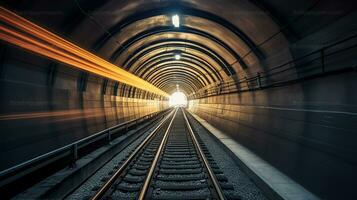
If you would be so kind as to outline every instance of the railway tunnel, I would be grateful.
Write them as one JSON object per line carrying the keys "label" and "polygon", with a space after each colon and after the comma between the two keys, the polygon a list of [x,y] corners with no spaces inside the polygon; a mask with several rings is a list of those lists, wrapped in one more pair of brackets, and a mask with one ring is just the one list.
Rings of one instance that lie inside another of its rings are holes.
{"label": "railway tunnel", "polygon": [[[126,149],[116,144],[116,140],[135,141],[132,132],[143,134],[152,131],[159,122],[174,116],[172,124],[162,124],[171,131],[166,144],[186,145],[196,150],[207,177],[211,177],[209,168],[195,143],[202,144],[210,138],[217,143],[208,142],[204,144],[228,179],[239,179],[243,184],[233,185],[239,196],[226,196],[227,199],[356,199],[357,117],[357,3],[352,0],[299,1],[267,0],[142,0],[120,1],[68,0],[56,1],[30,0],[2,0],[0,11],[0,197],[22,199],[53,198],[72,198],[68,191],[75,191],[113,157],[102,153],[90,168],[81,167],[87,158],[105,149],[118,155]],[[244,179],[229,170],[234,165],[238,167]],[[175,100],[171,95],[180,98],[179,106],[174,106]],[[226,157],[233,160],[230,164],[221,164]],[[211,184],[220,177],[213,174]],[[54,187],[44,191],[50,181]],[[219,191],[215,194],[212,199],[220,199]],[[155,185],[152,193],[160,193]],[[176,199],[170,195],[162,199]],[[62,182],[56,181],[65,174]],[[182,137],[189,142],[182,144]],[[152,174],[156,177],[161,169]],[[80,170],[81,176],[73,175]]]}

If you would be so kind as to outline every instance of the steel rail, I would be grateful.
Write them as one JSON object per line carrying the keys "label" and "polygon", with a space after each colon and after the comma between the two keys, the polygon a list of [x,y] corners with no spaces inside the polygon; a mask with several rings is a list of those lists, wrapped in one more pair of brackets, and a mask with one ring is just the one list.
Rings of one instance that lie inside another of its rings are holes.
{"label": "steel rail", "polygon": [[[76,145],[79,149],[82,144],[92,141],[95,142],[108,136],[108,134],[117,129],[126,127],[132,124],[137,123],[142,120],[147,119],[159,114],[161,111],[153,113],[125,122],[119,124],[98,132],[87,137],[76,141],[72,143],[41,155],[9,168],[2,171],[0,171],[0,179],[7,180],[1,183],[0,182],[0,186],[1,186],[9,182],[6,178],[15,173],[20,174],[29,174],[24,170],[32,172],[31,165],[34,165],[35,163],[42,162],[37,165],[41,166],[53,157],[51,156],[62,156],[62,154],[69,154],[71,150]],[[161,112],[168,112],[166,110]],[[12,180],[13,176],[11,179]]]}
{"label": "steel rail", "polygon": [[149,135],[134,151],[125,161],[122,165],[111,177],[98,191],[92,198],[91,196],[91,200],[98,200],[102,198],[107,192],[124,171],[130,164],[133,160],[140,152],[151,140],[158,132],[165,122],[169,119],[171,115],[173,115],[169,125],[165,133],[166,136],[170,129],[177,112],[177,108],[176,110],[172,111]]}
{"label": "steel rail", "polygon": [[[226,199],[215,175],[213,171],[209,165],[208,161],[203,152],[199,144],[197,139],[194,134],[186,116],[185,112],[180,108],[179,108],[183,113],[185,121],[191,137],[195,146],[198,151],[199,155],[204,163],[204,167],[206,168],[213,185],[216,193],[218,197],[218,199],[222,200]],[[151,166],[148,174],[146,178],[143,186],[138,198],[138,200],[144,200],[146,197],[147,191],[148,191],[151,180],[159,160],[159,158],[162,152],[167,141],[170,130],[170,126],[165,133],[165,135],[156,154],[153,162]],[[176,109],[176,113],[177,111],[179,109]],[[171,122],[172,123],[174,117]]]}
{"label": "steel rail", "polygon": [[160,156],[163,150],[168,138],[169,133],[171,129],[172,124],[175,118],[178,108],[176,108],[175,111],[174,115],[166,131],[158,149],[156,153],[153,161],[151,165],[148,173],[146,177],[145,181],[141,190],[139,196],[137,200],[144,200],[148,189],[153,175],[154,175],[154,172],[159,161]]}
{"label": "steel rail", "polygon": [[195,146],[198,151],[199,155],[203,161],[204,165],[204,166],[207,170],[209,176],[211,180],[218,197],[219,198],[217,199],[224,200],[226,199],[224,194],[223,193],[222,189],[219,184],[218,180],[209,164],[209,163],[199,144],[197,139],[193,131],[186,115],[185,111],[182,108],[183,115],[188,129],[191,137]]}

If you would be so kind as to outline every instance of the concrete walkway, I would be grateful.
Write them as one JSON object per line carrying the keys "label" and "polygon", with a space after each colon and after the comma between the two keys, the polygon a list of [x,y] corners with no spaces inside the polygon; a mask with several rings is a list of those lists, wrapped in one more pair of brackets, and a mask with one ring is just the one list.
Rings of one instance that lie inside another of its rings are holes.
{"label": "concrete walkway", "polygon": [[291,179],[285,175],[265,161],[246,148],[235,141],[229,136],[217,129],[211,125],[206,121],[198,116],[190,112],[195,119],[197,120],[210,132],[219,140],[230,154],[234,155],[235,159],[242,168],[253,180],[267,195],[271,199],[303,200],[315,200],[319,199],[319,198]]}

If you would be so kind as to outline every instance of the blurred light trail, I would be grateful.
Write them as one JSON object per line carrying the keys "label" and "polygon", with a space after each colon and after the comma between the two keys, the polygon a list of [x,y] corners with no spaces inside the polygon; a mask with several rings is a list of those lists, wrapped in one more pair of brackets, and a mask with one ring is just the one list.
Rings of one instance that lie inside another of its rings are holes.
{"label": "blurred light trail", "polygon": [[0,39],[9,43],[44,56],[54,59],[80,69],[86,71],[123,83],[166,97],[170,97],[167,93],[146,81],[95,55],[58,36],[6,9],[0,6]]}
{"label": "blurred light trail", "polygon": [[40,112],[22,113],[10,114],[0,115],[0,121],[18,120],[37,119],[46,119],[50,118],[52,119],[67,120],[71,120],[71,118],[76,117],[74,118],[86,116],[100,116],[104,114],[103,109],[99,108],[88,108],[86,109],[80,109],[64,110],[54,111]]}

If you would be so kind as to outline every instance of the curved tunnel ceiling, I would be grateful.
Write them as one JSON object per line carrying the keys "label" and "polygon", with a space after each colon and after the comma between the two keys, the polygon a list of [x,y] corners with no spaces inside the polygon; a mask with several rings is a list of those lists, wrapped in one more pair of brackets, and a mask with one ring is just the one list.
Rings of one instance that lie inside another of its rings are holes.
{"label": "curved tunnel ceiling", "polygon": [[[260,46],[262,42],[279,30],[278,24],[253,2],[247,1],[205,1],[201,0],[195,1],[190,0],[182,1],[157,1],[153,0],[123,1],[108,0],[99,2],[88,0],[75,0],[73,1],[64,1],[62,7],[72,7],[71,11],[64,14],[62,21],[58,23],[59,30],[73,40],[104,58],[148,81],[168,93],[175,91],[177,85],[187,94],[191,94],[200,89],[216,83],[221,83],[233,77],[243,77],[263,67],[264,60],[268,56],[270,47]],[[39,0],[35,0],[29,6],[31,10],[42,9],[50,9],[51,6]],[[180,21],[180,27],[174,27],[170,18],[175,14],[179,15]],[[251,17],[247,17],[243,14],[247,11],[252,12],[258,12],[261,14]],[[278,38],[278,42],[286,42],[284,37]],[[182,57],[178,60],[174,58],[178,53]],[[35,19],[41,21],[46,24],[46,19]]]}

